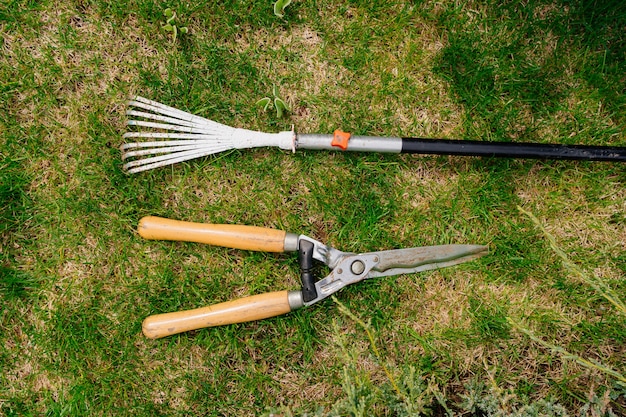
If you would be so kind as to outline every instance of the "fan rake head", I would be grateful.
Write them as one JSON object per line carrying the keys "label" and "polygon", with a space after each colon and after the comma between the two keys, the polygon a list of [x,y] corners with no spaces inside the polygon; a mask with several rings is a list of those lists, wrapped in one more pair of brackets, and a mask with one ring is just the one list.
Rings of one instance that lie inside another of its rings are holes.
{"label": "fan rake head", "polygon": [[[127,121],[127,125],[138,129],[124,134],[123,138],[139,138],[147,140],[123,144],[120,148],[122,152],[122,159],[126,162],[123,167],[128,173],[136,173],[229,150],[265,146],[278,146],[284,149],[293,149],[295,138],[294,132],[284,132],[272,134],[230,127],[174,108],[142,97],[136,96],[128,102],[130,108],[125,114],[134,118]],[[139,128],[147,128],[144,132]]]}
{"label": "fan rake head", "polygon": [[212,121],[162,104],[142,97],[137,96],[127,103],[131,107],[126,114],[135,118],[127,121],[128,126],[139,128],[147,128],[147,131],[131,131],[124,134],[123,138],[134,138],[153,139],[144,141],[123,144],[120,148],[122,152],[122,159],[126,161],[123,168],[130,173],[135,173],[151,169],[213,154],[234,148],[230,140],[235,129]]}

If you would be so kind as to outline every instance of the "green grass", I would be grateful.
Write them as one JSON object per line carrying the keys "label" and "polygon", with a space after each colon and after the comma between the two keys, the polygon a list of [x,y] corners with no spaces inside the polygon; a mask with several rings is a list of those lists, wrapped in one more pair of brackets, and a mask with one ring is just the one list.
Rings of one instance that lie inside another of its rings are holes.
{"label": "green grass", "polygon": [[[63,4],[14,0],[0,4],[0,351],[0,415],[261,415],[273,412],[289,415],[459,415],[610,415],[626,414],[626,398],[618,376],[626,374],[624,313],[597,287],[600,282],[624,301],[626,173],[620,164],[313,152],[287,153],[274,148],[234,151],[133,176],[123,173],[120,158],[126,97],[136,93],[229,125],[271,132],[295,128],[302,133],[329,133],[338,128],[359,134],[608,145],[626,145],[626,6],[620,1],[424,2],[292,2],[282,20],[274,15],[271,2],[203,2],[172,4],[144,1],[74,1]],[[385,278],[344,289],[332,299],[278,318],[195,331],[155,341],[142,337],[141,321],[150,314],[194,308],[262,292],[299,288],[296,256],[242,251],[188,243],[141,240],[134,229],[145,214],[199,222],[252,224],[305,234],[350,252],[453,243],[489,243],[490,256],[451,269]],[[274,85],[293,111],[283,120],[253,104],[271,93]],[[162,27],[167,6],[177,11],[177,24],[190,28],[174,42]],[[534,215],[555,240],[550,242],[518,205]],[[585,274],[564,265],[555,245]]]}

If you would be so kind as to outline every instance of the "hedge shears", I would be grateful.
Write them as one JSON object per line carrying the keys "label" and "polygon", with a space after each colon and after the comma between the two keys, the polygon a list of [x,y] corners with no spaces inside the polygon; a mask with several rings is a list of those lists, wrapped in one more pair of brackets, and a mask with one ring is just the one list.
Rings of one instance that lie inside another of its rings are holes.
{"label": "hedge shears", "polygon": [[[298,252],[301,286],[300,290],[285,290],[250,296],[192,310],[167,313],[150,316],[142,322],[143,335],[154,339],[202,328],[253,321],[283,315],[304,306],[309,306],[323,300],[346,286],[371,278],[413,273],[452,266],[475,259],[487,253],[487,247],[482,245],[453,244],[378,251],[358,254],[340,251],[305,235],[299,235],[275,229],[244,225],[195,223],[151,216],[140,219],[138,230],[141,237],[148,239],[184,241],[202,243],[238,249],[271,252]],[[317,280],[313,274],[313,260],[324,263],[331,270],[327,277]]]}

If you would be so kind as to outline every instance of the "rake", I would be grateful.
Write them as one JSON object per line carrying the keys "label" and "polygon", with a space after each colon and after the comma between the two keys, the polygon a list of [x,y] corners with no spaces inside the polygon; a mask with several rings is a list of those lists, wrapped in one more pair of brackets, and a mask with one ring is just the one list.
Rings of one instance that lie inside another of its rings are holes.
{"label": "rake", "polygon": [[130,108],[126,114],[132,117],[127,124],[138,129],[124,134],[124,139],[137,138],[143,141],[124,144],[120,147],[125,170],[129,173],[136,173],[230,150],[260,147],[277,147],[294,152],[298,149],[368,152],[425,154],[494,157],[513,158],[626,162],[626,147],[501,142],[462,140],[364,136],[356,136],[337,130],[332,134],[298,134],[294,130],[276,133],[266,133],[227,126],[142,97],[136,96],[128,102]]}

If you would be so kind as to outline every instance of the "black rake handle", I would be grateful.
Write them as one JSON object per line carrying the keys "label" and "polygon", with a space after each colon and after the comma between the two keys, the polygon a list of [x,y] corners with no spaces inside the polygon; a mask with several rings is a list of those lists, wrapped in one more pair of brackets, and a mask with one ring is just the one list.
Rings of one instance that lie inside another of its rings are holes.
{"label": "black rake handle", "polygon": [[419,138],[402,138],[402,153],[472,156],[514,158],[564,160],[578,160],[626,162],[626,147],[574,145],[501,142],[491,142],[468,140],[431,139]]}

